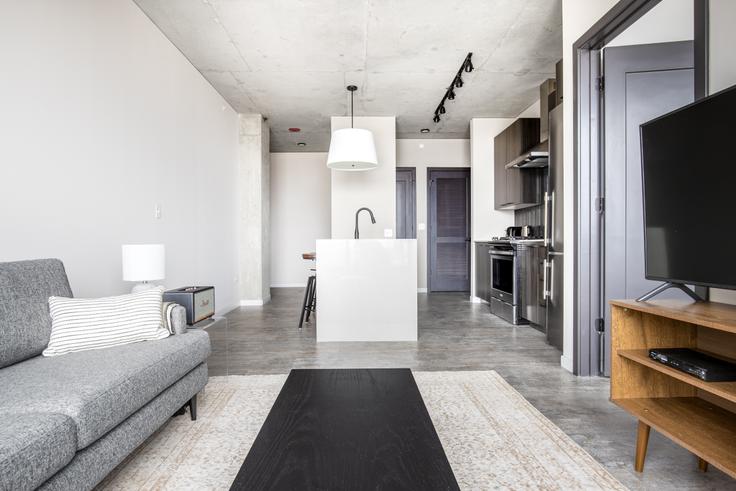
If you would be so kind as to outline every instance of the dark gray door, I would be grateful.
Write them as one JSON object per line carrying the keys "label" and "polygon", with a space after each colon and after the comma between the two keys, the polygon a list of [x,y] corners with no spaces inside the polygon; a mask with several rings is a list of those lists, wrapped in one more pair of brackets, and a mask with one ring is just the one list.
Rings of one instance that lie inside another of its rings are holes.
{"label": "dark gray door", "polygon": [[416,238],[416,181],[415,177],[416,169],[408,167],[396,168],[396,238],[403,239]]}
{"label": "dark gray door", "polygon": [[470,169],[456,169],[448,170],[428,169],[428,213],[429,219],[428,242],[428,287],[430,292],[449,291],[470,291],[469,265],[470,261]]}
{"label": "dark gray door", "polygon": [[[678,42],[646,45],[606,48],[603,55],[604,91],[604,185],[605,207],[603,226],[603,294],[605,303],[606,325],[603,350],[605,375],[610,375],[610,318],[608,303],[611,299],[637,298],[659,284],[645,279],[643,209],[639,125],[649,120],[692,102],[694,95],[693,42]],[[667,295],[682,296],[682,292],[671,290]]]}

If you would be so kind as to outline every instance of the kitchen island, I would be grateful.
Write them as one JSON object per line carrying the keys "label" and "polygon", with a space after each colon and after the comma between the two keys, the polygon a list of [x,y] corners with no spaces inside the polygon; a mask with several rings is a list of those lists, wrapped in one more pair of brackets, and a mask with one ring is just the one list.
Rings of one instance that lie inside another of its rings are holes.
{"label": "kitchen island", "polygon": [[317,241],[317,323],[316,332],[317,342],[362,341],[417,341],[417,239],[334,239]]}

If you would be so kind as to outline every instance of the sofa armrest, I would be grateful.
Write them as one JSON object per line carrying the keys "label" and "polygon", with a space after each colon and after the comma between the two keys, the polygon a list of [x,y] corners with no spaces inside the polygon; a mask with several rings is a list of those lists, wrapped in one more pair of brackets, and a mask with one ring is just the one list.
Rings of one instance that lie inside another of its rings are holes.
{"label": "sofa armrest", "polygon": [[174,336],[175,335],[186,333],[188,326],[186,320],[186,309],[182,306],[176,305],[171,313],[171,325]]}

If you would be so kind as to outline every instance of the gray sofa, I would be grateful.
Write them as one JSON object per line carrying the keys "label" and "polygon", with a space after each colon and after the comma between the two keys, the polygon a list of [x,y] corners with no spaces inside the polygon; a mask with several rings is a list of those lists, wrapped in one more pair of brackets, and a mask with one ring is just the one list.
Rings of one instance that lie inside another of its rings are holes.
{"label": "gray sofa", "polygon": [[49,341],[51,324],[47,301],[49,296],[72,296],[63,265],[58,259],[0,263],[0,490],[48,489],[53,490],[92,489],[118,464],[175,413],[189,403],[194,420],[196,407],[196,395],[205,385],[208,379],[206,360],[210,352],[209,336],[202,330],[192,330],[160,340],[52,357],[39,356]]}

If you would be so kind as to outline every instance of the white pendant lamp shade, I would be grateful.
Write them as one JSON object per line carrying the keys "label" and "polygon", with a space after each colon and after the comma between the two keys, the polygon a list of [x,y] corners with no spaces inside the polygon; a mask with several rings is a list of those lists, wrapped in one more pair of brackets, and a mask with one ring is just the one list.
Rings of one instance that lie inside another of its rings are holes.
{"label": "white pendant lamp shade", "polygon": [[370,130],[354,128],[337,129],[332,135],[327,162],[327,166],[332,169],[350,171],[362,171],[376,168],[378,164],[373,134]]}
{"label": "white pendant lamp shade", "polygon": [[353,110],[354,100],[354,93],[358,87],[354,85],[350,85],[346,87],[350,94],[350,109],[351,127],[337,130],[332,134],[327,161],[327,166],[332,169],[346,171],[361,171],[375,169],[378,165],[374,140],[372,132],[368,130],[354,128],[354,114]]}

